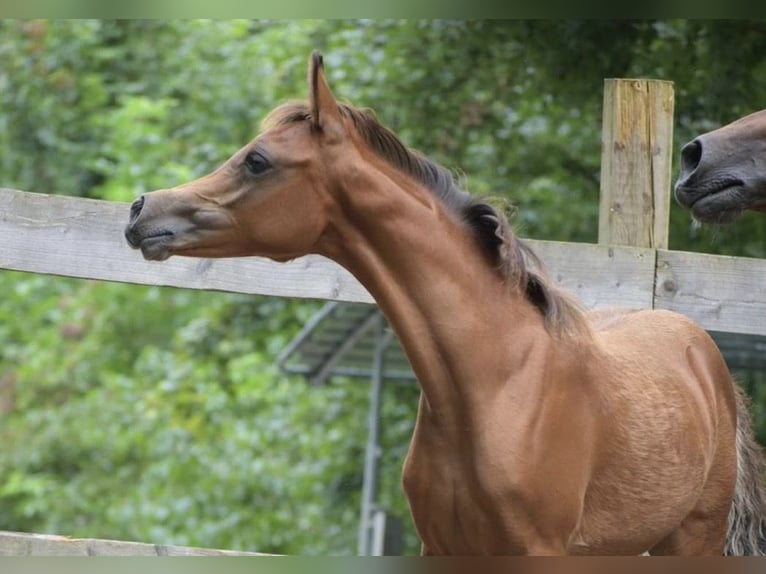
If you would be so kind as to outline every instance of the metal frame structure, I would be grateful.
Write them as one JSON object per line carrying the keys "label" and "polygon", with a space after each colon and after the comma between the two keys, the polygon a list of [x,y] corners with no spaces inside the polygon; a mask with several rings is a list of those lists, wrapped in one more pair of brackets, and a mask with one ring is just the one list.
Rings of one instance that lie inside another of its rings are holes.
{"label": "metal frame structure", "polygon": [[277,363],[285,372],[303,375],[309,384],[318,385],[325,384],[331,376],[340,376],[370,379],[368,429],[365,452],[358,541],[358,555],[363,556],[383,555],[386,550],[386,531],[396,519],[388,515],[376,502],[378,491],[379,463],[382,452],[380,443],[382,398],[385,384],[389,381],[414,384],[416,379],[397,340],[377,306],[367,304],[330,302],[325,304],[278,356]]}

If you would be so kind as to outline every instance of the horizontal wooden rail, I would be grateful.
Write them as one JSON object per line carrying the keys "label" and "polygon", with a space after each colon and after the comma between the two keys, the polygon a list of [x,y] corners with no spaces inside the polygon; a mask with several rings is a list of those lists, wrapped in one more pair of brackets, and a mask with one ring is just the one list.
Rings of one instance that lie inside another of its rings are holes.
{"label": "horizontal wooden rail", "polygon": [[335,264],[321,257],[307,257],[285,264],[280,264],[261,258],[222,259],[217,260],[175,257],[165,262],[144,261],[139,252],[131,250],[123,237],[129,206],[124,203],[16,191],[0,188],[0,268],[111,281],[282,296],[372,302],[371,298],[350,274]]}
{"label": "horizontal wooden rail", "polygon": [[692,317],[707,329],[735,333],[766,335],[766,290],[762,289],[766,278],[766,260],[750,258],[722,256],[708,254],[658,250],[654,308],[671,309]]}
{"label": "horizontal wooden rail", "polygon": [[[128,246],[122,234],[129,212],[128,204],[0,189],[0,269],[14,270],[120,282],[290,297],[362,302],[372,302],[371,296],[345,269],[322,257],[308,256],[283,264],[256,257],[217,260],[174,257],[164,262],[148,262]],[[766,277],[766,260],[720,256],[644,248],[529,240],[556,279],[591,308],[615,305],[636,308],[659,308],[676,310],[690,316],[707,329],[727,332],[766,335],[766,291],[760,287]]]}
{"label": "horizontal wooden rail", "polygon": [[264,556],[264,554],[226,550],[166,545],[110,540],[84,538],[80,539],[54,535],[0,531],[0,556]]}

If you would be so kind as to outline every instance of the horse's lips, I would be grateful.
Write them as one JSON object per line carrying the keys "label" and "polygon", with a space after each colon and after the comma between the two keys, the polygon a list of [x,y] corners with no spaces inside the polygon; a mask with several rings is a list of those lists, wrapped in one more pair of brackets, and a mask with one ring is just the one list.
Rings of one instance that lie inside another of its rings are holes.
{"label": "horse's lips", "polygon": [[738,203],[738,195],[740,190],[741,182],[737,181],[701,195],[688,204],[687,206],[691,211],[693,216],[700,221],[710,223],[726,223],[734,220],[741,213],[742,208]]}
{"label": "horse's lips", "polygon": [[140,249],[142,254],[145,259],[155,261],[162,261],[168,259],[172,254],[170,248],[174,235],[169,232],[142,238],[134,248]]}

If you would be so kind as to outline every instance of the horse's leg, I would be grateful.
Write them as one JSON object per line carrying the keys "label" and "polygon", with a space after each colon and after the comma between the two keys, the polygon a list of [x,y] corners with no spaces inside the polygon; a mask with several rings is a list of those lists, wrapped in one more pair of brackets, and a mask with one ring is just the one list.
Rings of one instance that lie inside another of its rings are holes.
{"label": "horse's leg", "polygon": [[736,476],[736,463],[732,458],[730,453],[724,453],[711,470],[696,507],[690,512],[677,529],[649,550],[651,555],[723,555],[728,529],[728,516],[731,505],[733,486]]}
{"label": "horse's leg", "polygon": [[527,556],[562,556],[567,555],[566,545],[561,541],[540,541],[527,545]]}
{"label": "horse's leg", "polygon": [[720,414],[717,446],[706,481],[695,507],[683,520],[677,529],[650,550],[651,555],[723,555],[728,533],[728,519],[737,478],[737,453],[734,447],[736,430],[736,416],[730,417]]}
{"label": "horse's leg", "polygon": [[698,514],[697,510],[685,518],[680,527],[652,548],[650,550],[650,555],[710,555],[719,556],[723,555],[727,531],[727,516]]}
{"label": "horse's leg", "polygon": [[[565,546],[563,543],[548,543],[541,541],[527,544],[526,555],[533,556],[559,556],[567,554]],[[425,544],[421,544],[421,556],[436,556]]]}

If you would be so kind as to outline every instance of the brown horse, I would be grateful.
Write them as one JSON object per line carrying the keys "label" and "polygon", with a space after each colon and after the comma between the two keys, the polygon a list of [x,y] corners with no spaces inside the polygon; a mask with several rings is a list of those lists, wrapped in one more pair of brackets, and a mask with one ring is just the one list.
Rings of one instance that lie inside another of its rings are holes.
{"label": "brown horse", "polygon": [[331,258],[351,271],[375,298],[403,344],[422,389],[414,435],[404,464],[403,485],[425,554],[687,554],[762,553],[766,550],[761,454],[751,435],[746,405],[711,337],[685,317],[665,311],[584,312],[546,277],[533,253],[512,233],[501,211],[457,188],[449,172],[406,147],[369,112],[336,101],[326,81],[320,55],[312,55],[309,65],[309,101],[282,104],[264,122],[262,133],[211,174],[175,188],[148,193],[134,202],[125,232],[128,242],[148,259],[163,260],[172,255],[215,257],[259,255],[282,261],[313,252]]}
{"label": "brown horse", "polygon": [[748,115],[722,127],[699,136],[684,146],[681,151],[681,169],[675,185],[675,196],[680,205],[690,209],[695,218],[703,222],[716,223],[730,222],[745,210],[766,211],[766,109]]}

